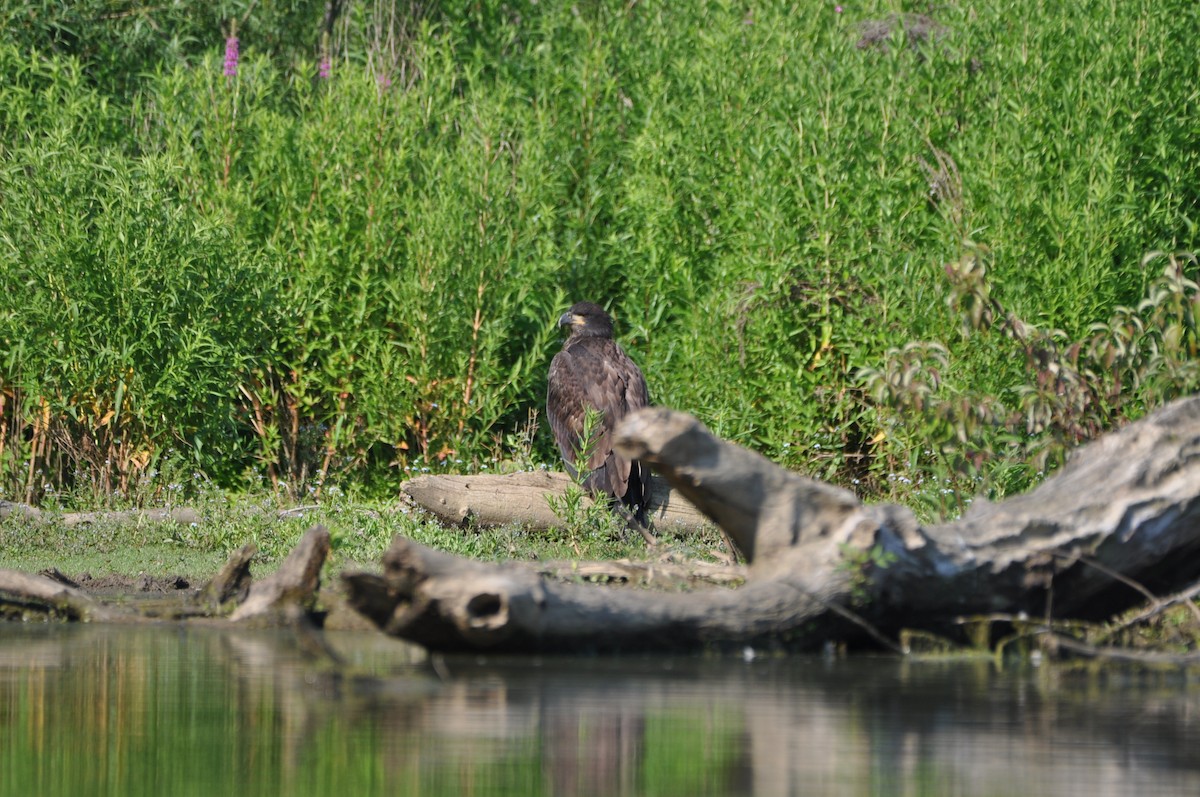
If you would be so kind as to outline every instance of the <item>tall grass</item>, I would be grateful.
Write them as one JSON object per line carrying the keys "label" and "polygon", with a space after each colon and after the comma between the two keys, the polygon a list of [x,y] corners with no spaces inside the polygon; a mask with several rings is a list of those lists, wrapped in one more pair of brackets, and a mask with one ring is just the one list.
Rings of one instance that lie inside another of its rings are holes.
{"label": "tall grass", "polygon": [[[177,24],[204,40],[184,47],[97,17],[49,45],[37,23],[9,26],[0,65],[11,78],[0,96],[0,341],[0,479],[4,492],[36,500],[42,488],[84,481],[107,495],[174,455],[235,489],[265,478],[294,492],[317,492],[330,479],[389,491],[408,465],[472,466],[505,456],[505,442],[542,400],[557,311],[581,297],[610,305],[627,348],[645,369],[654,401],[693,412],[718,432],[805,471],[886,496],[897,479],[1006,479],[1019,488],[1055,459],[1012,467],[1080,437],[1053,423],[1016,425],[1039,385],[1029,342],[959,322],[992,300],[1024,324],[1078,342],[1120,314],[1143,328],[1187,322],[1155,312],[1161,262],[1142,267],[1145,252],[1195,250],[1200,152],[1194,145],[1200,62],[1189,54],[1200,20],[1190,2],[982,3],[912,14],[893,2],[800,9],[785,4],[476,3],[459,10],[382,2],[347,4],[336,21],[301,3],[280,17],[239,5],[218,21],[197,14]],[[1082,404],[1089,435],[1196,385],[1176,331],[1169,379],[1121,379],[1116,402]],[[986,281],[962,287],[963,257],[986,250]],[[1180,301],[1193,301],[1194,261],[1176,257]],[[242,48],[236,76],[223,70],[224,38],[236,32]],[[113,42],[137,34],[141,43],[123,72]],[[901,382],[933,363],[918,405]],[[933,361],[906,344],[939,341]],[[548,434],[534,448],[553,462]]]}

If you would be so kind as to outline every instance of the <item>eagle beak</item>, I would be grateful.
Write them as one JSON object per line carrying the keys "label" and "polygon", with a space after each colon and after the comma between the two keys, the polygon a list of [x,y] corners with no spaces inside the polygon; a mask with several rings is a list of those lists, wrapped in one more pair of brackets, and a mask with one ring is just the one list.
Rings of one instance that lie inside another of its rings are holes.
{"label": "eagle beak", "polygon": [[582,323],[582,319],[580,316],[567,312],[560,316],[556,325],[560,327],[567,326],[574,326]]}

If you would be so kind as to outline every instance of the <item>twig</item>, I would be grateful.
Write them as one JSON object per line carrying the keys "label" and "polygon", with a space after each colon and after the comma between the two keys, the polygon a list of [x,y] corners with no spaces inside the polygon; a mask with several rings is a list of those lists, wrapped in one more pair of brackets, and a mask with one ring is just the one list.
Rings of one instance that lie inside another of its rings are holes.
{"label": "twig", "polygon": [[981,615],[959,616],[952,621],[956,625],[966,625],[984,622],[993,623],[1004,623],[1019,627],[1024,626],[1036,626],[1040,629],[1052,629],[1056,628],[1089,630],[1098,628],[1097,624],[1084,621],[1067,619],[1039,619],[1026,614],[989,613]]}
{"label": "twig", "polygon": [[851,610],[833,602],[825,600],[814,593],[793,586],[797,591],[836,614],[865,630],[871,637],[885,647],[902,656],[908,656],[908,651],[902,645],[886,636],[876,628],[867,620]]}
{"label": "twig", "polygon": [[[1166,609],[1169,605],[1138,582],[1104,565],[1090,557],[1079,554],[1069,554],[1065,552],[1057,551],[1053,554],[1059,558],[1074,561],[1079,561],[1116,580],[1128,586],[1143,595],[1152,604],[1148,618]],[[1200,608],[1183,598],[1174,602],[1186,602],[1196,621],[1200,624]],[[1184,593],[1177,593],[1177,597],[1191,591],[1191,596],[1200,593],[1200,584],[1196,584]]]}
{"label": "twig", "polygon": [[1078,655],[1107,660],[1149,664],[1187,665],[1200,663],[1200,652],[1181,654],[1170,654],[1152,651],[1140,651],[1123,648],[1101,648],[1047,631],[1045,635],[1052,645]]}
{"label": "twig", "polygon": [[903,646],[886,636],[858,614],[835,603],[825,601],[810,593],[809,596],[834,613],[862,628],[875,640],[899,655],[907,656],[908,652]]}
{"label": "twig", "polygon": [[657,539],[647,527],[638,521],[634,515],[618,500],[611,502],[612,509],[625,521],[628,528],[638,531],[642,535],[649,547],[655,547],[658,543]]}
{"label": "twig", "polygon": [[1116,571],[1085,555],[1060,551],[1056,551],[1052,554],[1060,559],[1072,562],[1079,561],[1116,580],[1125,584],[1141,594],[1152,603],[1157,604],[1160,599],[1138,582]]}
{"label": "twig", "polygon": [[1200,594],[1200,582],[1186,589],[1161,599],[1153,606],[1128,619],[1114,628],[1112,632],[1122,631],[1156,616],[1172,606],[1182,603],[1186,603],[1193,613],[1200,621],[1200,610],[1192,600]]}
{"label": "twig", "polygon": [[277,517],[281,519],[292,517],[298,517],[309,511],[320,509],[320,505],[308,505],[293,507],[277,511]]}

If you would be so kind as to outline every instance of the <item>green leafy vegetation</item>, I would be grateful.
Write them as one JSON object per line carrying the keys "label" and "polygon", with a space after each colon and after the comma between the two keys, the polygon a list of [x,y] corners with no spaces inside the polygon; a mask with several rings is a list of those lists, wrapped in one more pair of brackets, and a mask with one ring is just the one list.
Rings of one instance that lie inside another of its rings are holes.
{"label": "green leafy vegetation", "polygon": [[210,490],[322,502],[387,497],[413,471],[480,471],[510,462],[558,464],[549,433],[529,434],[530,409],[541,405],[558,313],[575,299],[610,306],[624,345],[646,373],[654,402],[692,412],[716,432],[805,473],[851,487],[869,499],[903,500],[927,517],[958,513],[977,491],[995,497],[1026,488],[1062,461],[1064,450],[1197,386],[1196,266],[1199,152],[1195,145],[1200,14],[1193,2],[1094,1],[1051,7],[1028,0],[939,6],[922,14],[894,2],[796,7],[789,4],[481,2],[464,6],[355,4],[237,2],[127,8],[100,1],[6,5],[0,17],[0,471],[0,496],[61,507],[166,505]]}
{"label": "green leafy vegetation", "polygon": [[[546,499],[553,513],[562,523],[561,530],[578,555],[583,552],[578,543],[590,540],[603,540],[622,536],[625,530],[624,525],[617,514],[611,511],[604,501],[591,499],[584,484],[592,472],[585,467],[568,467],[567,471],[571,476],[571,482],[561,495],[547,495]],[[590,407],[585,409],[580,440],[574,452],[575,465],[590,463],[595,452],[603,416],[599,410]]]}
{"label": "green leafy vegetation", "polygon": [[869,601],[868,589],[873,574],[894,564],[897,558],[894,554],[885,550],[877,544],[868,550],[857,550],[849,546],[841,546],[842,559],[837,567],[848,574],[850,582],[850,593],[852,601],[859,606]]}
{"label": "green leafy vegetation", "polygon": [[[70,574],[174,574],[200,579],[213,575],[233,552],[250,541],[258,547],[254,570],[257,577],[273,571],[312,524],[323,524],[331,533],[330,574],[349,568],[375,568],[396,534],[466,557],[489,561],[513,560],[568,561],[584,557],[592,559],[645,558],[646,545],[641,538],[622,533],[579,535],[530,530],[516,525],[448,531],[429,518],[397,505],[370,505],[341,497],[302,509],[281,509],[273,500],[231,500],[213,490],[190,503],[197,511],[196,522],[151,522],[145,518],[101,517],[87,524],[65,522],[67,516],[51,512],[36,524],[14,514],[0,521],[0,567],[34,572],[53,567]],[[720,541],[713,532],[684,539],[672,534],[662,535],[665,548],[696,560],[717,551]]]}

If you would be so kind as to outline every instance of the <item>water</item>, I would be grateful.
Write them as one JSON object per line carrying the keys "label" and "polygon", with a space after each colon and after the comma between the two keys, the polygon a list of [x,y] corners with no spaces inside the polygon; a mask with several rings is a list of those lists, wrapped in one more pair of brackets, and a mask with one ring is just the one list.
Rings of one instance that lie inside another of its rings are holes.
{"label": "water", "polygon": [[0,623],[0,795],[263,795],[1007,795],[1200,795],[1200,673],[1092,666],[1001,669],[991,663],[937,664],[883,658],[718,660],[697,658],[544,659],[428,659],[416,649],[372,635],[325,635],[345,664],[331,668],[315,653],[322,637],[195,627],[32,626]]}

